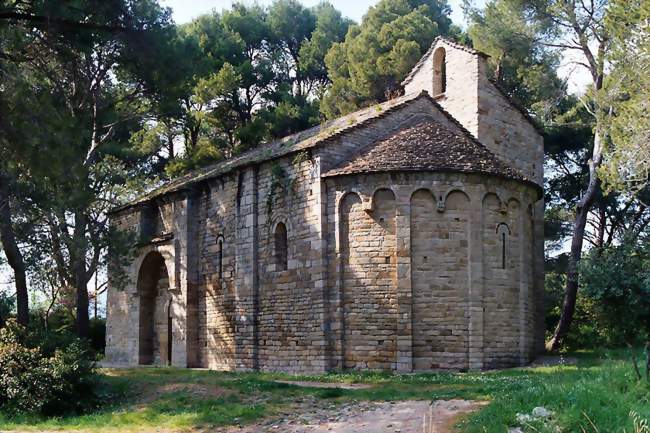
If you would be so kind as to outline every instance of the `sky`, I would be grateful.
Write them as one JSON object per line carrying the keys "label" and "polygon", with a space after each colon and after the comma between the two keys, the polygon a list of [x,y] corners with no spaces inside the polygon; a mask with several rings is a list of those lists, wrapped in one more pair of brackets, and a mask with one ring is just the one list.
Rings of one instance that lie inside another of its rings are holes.
{"label": "sky", "polygon": [[[173,16],[176,23],[184,23],[189,21],[199,15],[215,9],[218,11],[229,8],[233,0],[161,0],[162,4],[173,9]],[[345,16],[351,18],[357,22],[360,22],[362,17],[370,6],[376,4],[379,0],[329,0],[329,2]],[[449,3],[452,8],[452,21],[460,25],[463,20],[463,16],[461,8],[462,0],[449,0]],[[309,7],[317,5],[322,0],[300,0],[305,6]],[[256,3],[266,5],[272,3],[272,0],[258,0]],[[478,0],[476,5],[481,6],[485,3],[485,0]],[[244,0],[244,3],[249,4],[255,3],[250,0]]]}

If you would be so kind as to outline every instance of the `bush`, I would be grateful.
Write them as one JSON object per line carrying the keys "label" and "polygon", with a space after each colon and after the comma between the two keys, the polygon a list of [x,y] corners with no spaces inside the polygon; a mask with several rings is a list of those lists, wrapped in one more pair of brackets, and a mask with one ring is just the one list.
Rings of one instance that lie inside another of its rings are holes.
{"label": "bush", "polygon": [[23,336],[21,328],[10,322],[0,331],[0,406],[6,413],[31,412],[41,412],[45,403],[50,400],[51,378],[47,371],[45,360],[38,349],[31,349],[19,343]]}
{"label": "bush", "polygon": [[[584,294],[582,290],[578,292],[572,324],[562,343],[561,351],[573,351],[581,349],[596,349],[608,345],[610,338],[611,328],[600,326],[595,301]],[[546,308],[546,340],[551,337],[560,317],[566,282],[566,275],[561,272],[546,272],[545,285],[545,299],[544,304]]]}
{"label": "bush", "polygon": [[94,406],[97,402],[96,386],[97,382],[96,366],[91,355],[79,342],[75,341],[66,346],[55,349],[51,355],[46,354],[37,343],[38,339],[14,321],[10,321],[0,331],[0,409],[7,414],[30,413],[48,415],[59,415],[70,412],[80,412]]}
{"label": "bush", "polygon": [[594,301],[597,308],[597,316],[600,325],[610,330],[610,345],[621,345],[625,342],[630,345],[639,345],[650,341],[650,243],[624,239],[620,244],[604,248],[591,250],[580,264],[580,280],[585,289],[585,295]]}
{"label": "bush", "polygon": [[0,328],[3,327],[6,321],[10,316],[14,309],[14,301],[13,297],[11,297],[4,293],[0,293]]}
{"label": "bush", "polygon": [[89,339],[92,350],[99,356],[103,356],[105,351],[106,327],[106,320],[103,318],[91,318],[89,325]]}

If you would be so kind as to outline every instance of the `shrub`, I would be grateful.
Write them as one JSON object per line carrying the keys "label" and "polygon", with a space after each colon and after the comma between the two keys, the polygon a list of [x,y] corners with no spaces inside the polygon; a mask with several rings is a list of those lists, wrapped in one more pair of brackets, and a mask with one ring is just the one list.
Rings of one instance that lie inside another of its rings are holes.
{"label": "shrub", "polygon": [[14,321],[10,321],[0,331],[0,409],[7,414],[30,413],[49,415],[59,415],[70,412],[79,412],[94,406],[97,402],[96,388],[97,384],[96,368],[90,353],[78,342],[73,342],[66,346],[55,349],[51,354],[45,353],[38,344],[38,340],[25,329]]}
{"label": "shrub", "polygon": [[624,239],[620,244],[590,251],[580,265],[580,277],[586,296],[594,300],[597,307],[599,325],[611,330],[609,344],[620,345],[624,342],[631,345],[636,345],[650,341],[650,242],[635,242]]}
{"label": "shrub", "polygon": [[105,351],[106,327],[106,320],[103,318],[91,318],[89,326],[89,338],[91,347],[94,352],[99,355],[103,355]]}
{"label": "shrub", "polygon": [[51,380],[45,360],[38,349],[29,348],[21,344],[23,329],[10,320],[0,332],[0,407],[7,413],[29,412],[30,413],[41,412],[45,403],[51,400]]}
{"label": "shrub", "polygon": [[15,303],[13,298],[4,293],[0,293],[0,328],[3,327],[6,321],[10,316],[14,309],[14,305]]}
{"label": "shrub", "polygon": [[[572,351],[582,349],[593,349],[600,348],[609,344],[610,340],[611,329],[602,325],[599,320],[595,301],[587,296],[580,290],[578,294],[571,328],[562,343],[561,351]],[[565,274],[558,272],[547,272],[545,280],[545,299],[544,304],[546,308],[546,339],[550,338],[559,320],[564,295],[566,280]]]}

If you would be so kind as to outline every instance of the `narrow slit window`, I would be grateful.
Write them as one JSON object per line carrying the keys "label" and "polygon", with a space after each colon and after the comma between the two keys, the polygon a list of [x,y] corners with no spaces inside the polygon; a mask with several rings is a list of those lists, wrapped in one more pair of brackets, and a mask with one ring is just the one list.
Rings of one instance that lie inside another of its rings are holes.
{"label": "narrow slit window", "polygon": [[506,235],[504,231],[501,235],[502,235],[502,269],[505,269],[506,267]]}
{"label": "narrow slit window", "polygon": [[502,222],[497,225],[496,232],[500,239],[501,243],[501,268],[506,270],[506,263],[507,253],[506,249],[507,243],[507,236],[510,235],[510,230],[507,224]]}
{"label": "narrow slit window", "polygon": [[223,278],[223,239],[220,238],[217,242],[218,243],[217,262],[217,268],[219,280]]}
{"label": "narrow slit window", "polygon": [[288,259],[288,248],[287,231],[286,227],[284,223],[281,222],[277,224],[274,235],[276,270],[283,271],[287,269]]}

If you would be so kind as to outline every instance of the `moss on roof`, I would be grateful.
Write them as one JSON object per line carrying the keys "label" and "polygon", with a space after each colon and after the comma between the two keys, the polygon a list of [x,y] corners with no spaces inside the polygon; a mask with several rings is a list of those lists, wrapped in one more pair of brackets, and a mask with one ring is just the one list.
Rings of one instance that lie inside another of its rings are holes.
{"label": "moss on roof", "polygon": [[422,98],[430,98],[427,92],[416,94],[410,94],[395,98],[380,104],[376,104],[303,131],[266,144],[261,145],[242,154],[200,169],[195,170],[172,180],[144,195],[111,211],[113,213],[148,202],[160,196],[189,189],[199,183],[228,173],[239,168],[275,159],[296,152],[312,148],[349,131],[381,118],[410,102]]}

